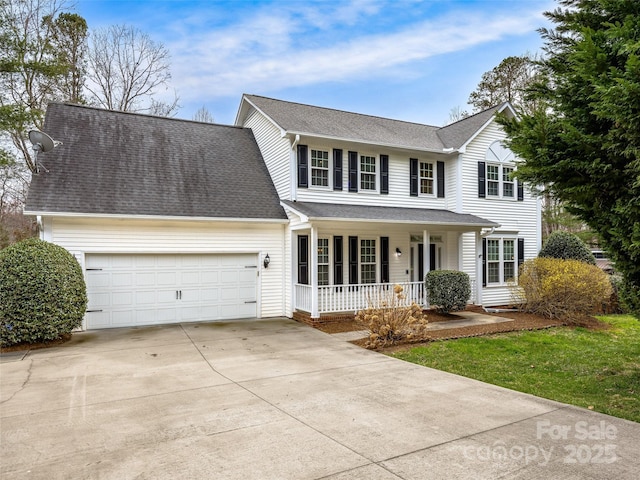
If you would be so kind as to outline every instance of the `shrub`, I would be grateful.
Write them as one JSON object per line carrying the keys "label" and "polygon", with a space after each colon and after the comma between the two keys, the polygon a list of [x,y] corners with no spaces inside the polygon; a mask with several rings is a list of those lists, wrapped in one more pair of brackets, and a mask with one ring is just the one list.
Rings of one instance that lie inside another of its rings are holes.
{"label": "shrub", "polygon": [[445,312],[464,310],[471,296],[471,289],[469,275],[463,272],[451,270],[435,270],[427,273],[425,277],[425,284],[428,294],[429,304],[437,307],[438,311]]}
{"label": "shrub", "polygon": [[406,302],[406,297],[403,293],[403,286],[395,285],[393,291],[374,302],[370,298],[368,308],[358,311],[355,318],[356,322],[362,325],[370,331],[369,338],[365,346],[367,348],[378,348],[394,344],[400,341],[406,341],[417,340],[426,338],[427,321],[421,307],[414,303],[409,306]]}
{"label": "shrub", "polygon": [[576,260],[566,260],[540,257],[535,259],[525,261],[520,270],[518,281],[519,294],[523,300],[521,307],[525,311],[542,315],[551,318],[557,318],[565,320],[578,319],[574,317],[592,314],[608,300],[612,292],[611,282],[607,274],[595,266]]}
{"label": "shrub", "polygon": [[556,231],[549,236],[539,254],[540,257],[545,257],[568,260],[571,259],[581,261],[592,265],[596,264],[594,256],[586,244],[580,238],[573,234],[562,231]]}
{"label": "shrub", "polygon": [[0,346],[6,346],[22,343],[44,342],[56,339],[80,326],[87,304],[86,288],[81,268],[75,258],[65,248],[34,238],[11,245],[0,252]]}
{"label": "shrub", "polygon": [[623,309],[627,312],[632,314],[640,320],[640,287],[634,285],[624,278],[618,285],[618,297]]}

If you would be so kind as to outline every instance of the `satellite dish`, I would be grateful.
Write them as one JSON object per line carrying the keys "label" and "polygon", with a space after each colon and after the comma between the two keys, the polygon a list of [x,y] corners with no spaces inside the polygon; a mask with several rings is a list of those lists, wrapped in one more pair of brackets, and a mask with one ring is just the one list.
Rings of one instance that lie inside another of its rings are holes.
{"label": "satellite dish", "polygon": [[[54,141],[50,136],[45,133],[38,130],[31,130],[28,134],[30,140],[33,146],[35,157],[35,174],[39,173],[40,164],[38,162],[38,153],[42,152],[43,153],[49,152],[62,143],[63,142]],[[48,170],[43,166],[44,170],[48,172]]]}
{"label": "satellite dish", "polygon": [[51,151],[56,146],[53,140],[50,136],[45,133],[38,130],[31,130],[28,134],[30,140],[33,145],[34,150],[37,152],[41,152],[45,153]]}

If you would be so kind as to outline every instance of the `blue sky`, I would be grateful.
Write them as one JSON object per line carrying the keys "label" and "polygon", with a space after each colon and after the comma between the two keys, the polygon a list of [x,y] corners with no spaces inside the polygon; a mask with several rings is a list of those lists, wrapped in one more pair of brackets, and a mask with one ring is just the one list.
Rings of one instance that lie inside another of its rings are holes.
{"label": "blue sky", "polygon": [[345,1],[281,0],[192,1],[188,0],[76,0],[76,11],[87,20],[90,29],[117,24],[133,25],[163,44],[171,53],[172,86],[177,92],[182,106],[176,117],[190,119],[202,105],[209,110],[217,123],[233,124],[242,93],[256,94],[297,102],[435,125],[448,124],[450,111],[457,106],[467,110],[467,97],[476,87],[483,73],[498,65],[504,57],[538,52],[542,44],[537,28],[548,25],[542,13],[556,7],[552,0],[353,0]]}

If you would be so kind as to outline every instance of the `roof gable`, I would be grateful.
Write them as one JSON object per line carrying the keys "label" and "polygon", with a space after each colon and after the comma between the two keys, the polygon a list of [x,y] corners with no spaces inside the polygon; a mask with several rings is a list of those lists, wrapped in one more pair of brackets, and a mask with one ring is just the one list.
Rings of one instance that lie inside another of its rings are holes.
{"label": "roof gable", "polygon": [[43,130],[64,144],[38,158],[49,170],[33,177],[26,206],[26,211],[33,212],[214,218],[286,219],[278,197],[251,130],[242,128],[105,110],[83,106],[56,103],[49,105]]}

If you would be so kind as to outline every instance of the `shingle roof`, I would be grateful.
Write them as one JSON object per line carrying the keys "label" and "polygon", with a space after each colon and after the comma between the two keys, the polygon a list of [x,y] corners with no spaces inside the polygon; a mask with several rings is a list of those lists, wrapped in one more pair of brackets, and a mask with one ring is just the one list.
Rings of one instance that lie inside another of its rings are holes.
{"label": "shingle roof", "polygon": [[438,127],[349,112],[285,101],[254,95],[245,94],[244,98],[270,118],[282,129],[290,133],[313,135],[375,144],[435,151],[442,151],[450,148],[457,149],[473,136],[500,108],[494,107],[444,127]]}
{"label": "shingle roof", "polygon": [[105,110],[90,107],[56,103],[49,105],[43,129],[53,138],[64,143],[52,151],[41,155],[39,159],[49,171],[33,176],[26,206],[28,212],[49,212],[218,218],[287,219],[251,130],[242,128]]}
{"label": "shingle roof", "polygon": [[311,220],[326,220],[349,221],[365,220],[374,222],[378,221],[388,223],[409,223],[482,228],[496,227],[500,224],[469,214],[460,214],[446,210],[434,209],[390,207],[363,205],[334,204],[307,202],[298,202],[283,200],[282,204],[306,216]]}
{"label": "shingle roof", "polygon": [[426,150],[442,150],[443,145],[436,133],[437,127],[331,109],[278,100],[254,95],[244,95],[247,99],[283,129],[292,133],[316,135],[353,141],[403,147],[408,147]]}

